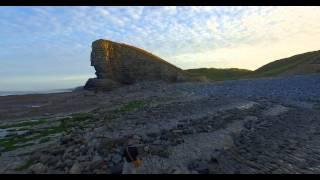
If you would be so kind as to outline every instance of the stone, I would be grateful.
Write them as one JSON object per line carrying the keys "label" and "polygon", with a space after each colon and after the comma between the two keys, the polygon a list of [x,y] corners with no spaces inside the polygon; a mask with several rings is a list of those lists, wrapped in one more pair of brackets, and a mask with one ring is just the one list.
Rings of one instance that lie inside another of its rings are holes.
{"label": "stone", "polygon": [[157,137],[158,134],[153,132],[149,132],[151,133],[147,133],[147,136],[153,138]]}
{"label": "stone", "polygon": [[221,174],[222,172],[221,167],[219,165],[218,161],[215,159],[208,164],[208,173],[211,174]]}
{"label": "stone", "polygon": [[50,156],[46,154],[42,154],[40,157],[40,162],[45,163],[49,160]]}
{"label": "stone", "polygon": [[112,167],[111,168],[111,174],[122,174],[123,167],[123,163],[118,163],[120,164],[117,164]]}
{"label": "stone", "polygon": [[176,130],[172,130],[172,134],[173,133],[177,135],[181,135],[183,132],[183,130],[177,129]]}
{"label": "stone", "polygon": [[47,163],[49,166],[53,166],[57,164],[59,161],[59,157],[55,156],[49,156]]}
{"label": "stone", "polygon": [[146,152],[149,152],[150,151],[150,147],[148,146],[146,146],[142,149]]}
{"label": "stone", "polygon": [[120,87],[120,84],[112,80],[108,79],[102,79],[90,78],[86,83],[85,88],[89,90],[90,90],[94,88],[96,90],[106,91],[110,91],[118,87]]}
{"label": "stone", "polygon": [[57,155],[65,153],[64,152],[64,148],[61,146],[57,147],[55,147],[50,150],[50,153],[53,155]]}
{"label": "stone", "polygon": [[73,164],[73,161],[69,159],[66,159],[68,160],[64,160],[66,161],[64,162],[66,166],[70,166],[69,167]]}
{"label": "stone", "polygon": [[31,162],[35,162],[40,160],[40,156],[42,156],[37,153],[34,153],[30,155],[29,159]]}
{"label": "stone", "polygon": [[81,169],[79,163],[75,163],[71,168],[69,171],[70,174],[81,174]]}
{"label": "stone", "polygon": [[194,132],[194,130],[192,129],[185,129],[184,131],[183,129],[183,134],[187,135],[188,134],[193,134]]}
{"label": "stone", "polygon": [[152,146],[150,147],[150,151],[152,155],[158,155],[159,157],[168,158],[170,156],[170,152],[168,147],[166,146],[162,146],[156,145],[158,146]]}
{"label": "stone", "polygon": [[30,168],[31,172],[37,174],[42,174],[47,172],[47,168],[44,164],[40,163],[39,163],[32,165]]}
{"label": "stone", "polygon": [[95,69],[97,78],[89,79],[84,87],[87,90],[111,90],[122,85],[143,81],[162,80],[168,82],[175,82],[192,80],[191,76],[181,69],[150,53],[144,50],[128,45],[107,40],[100,39],[92,42],[91,64]]}
{"label": "stone", "polygon": [[116,164],[120,162],[122,158],[121,157],[119,154],[116,154],[112,156],[112,162]]}
{"label": "stone", "polygon": [[90,169],[95,169],[100,167],[103,166],[104,162],[102,157],[96,154],[93,158],[90,164]]}
{"label": "stone", "polygon": [[206,174],[208,170],[208,167],[206,162],[201,160],[197,160],[197,161],[191,163],[188,167],[188,169],[197,171],[197,172],[202,174]]}
{"label": "stone", "polygon": [[66,135],[61,138],[61,142],[62,144],[66,144],[70,142],[71,140],[72,142],[72,136],[70,135]]}

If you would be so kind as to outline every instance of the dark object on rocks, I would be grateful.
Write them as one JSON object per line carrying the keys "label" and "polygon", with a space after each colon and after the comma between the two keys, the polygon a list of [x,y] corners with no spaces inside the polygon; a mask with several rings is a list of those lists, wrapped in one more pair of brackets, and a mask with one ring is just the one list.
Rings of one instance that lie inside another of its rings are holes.
{"label": "dark object on rocks", "polygon": [[132,162],[137,160],[138,152],[138,151],[137,147],[129,146],[124,150],[124,157],[125,157],[127,162]]}

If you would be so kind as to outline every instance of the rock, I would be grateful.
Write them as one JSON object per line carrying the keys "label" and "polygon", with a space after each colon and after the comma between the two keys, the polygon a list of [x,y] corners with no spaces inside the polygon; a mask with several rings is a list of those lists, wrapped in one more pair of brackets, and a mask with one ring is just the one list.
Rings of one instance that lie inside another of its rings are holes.
{"label": "rock", "polygon": [[177,129],[176,130],[172,130],[172,134],[173,133],[177,135],[181,135],[183,132],[183,130]]}
{"label": "rock", "polygon": [[259,119],[255,116],[246,116],[244,119],[244,121],[256,121]]}
{"label": "rock", "polygon": [[104,161],[102,157],[100,155],[96,154],[95,154],[90,164],[89,165],[91,170],[96,169],[102,167],[104,165]]}
{"label": "rock", "polygon": [[119,154],[116,154],[112,156],[112,162],[116,164],[120,162],[122,158]]}
{"label": "rock", "polygon": [[117,164],[111,168],[111,174],[122,174],[123,164],[124,163],[120,163],[118,164]]}
{"label": "rock", "polygon": [[97,90],[106,91],[110,91],[118,87],[120,87],[120,84],[112,80],[108,79],[102,79],[90,78],[86,83],[85,88],[89,90],[93,89]]}
{"label": "rock", "polygon": [[170,153],[168,147],[164,146],[162,146],[156,145],[158,146],[154,146],[150,147],[150,151],[152,155],[157,155],[164,158],[168,158],[170,155]]}
{"label": "rock", "polygon": [[207,162],[206,162],[202,160],[198,160],[196,161],[191,163],[188,167],[190,170],[194,170],[198,172],[199,173],[203,174],[207,174],[208,172]]}
{"label": "rock", "polygon": [[187,135],[185,134],[192,134],[196,132],[192,129],[185,129],[184,131],[183,129],[183,134]]}
{"label": "rock", "polygon": [[49,156],[47,163],[49,166],[53,166],[57,164],[59,161],[59,157],[55,156]]}
{"label": "rock", "polygon": [[56,168],[61,169],[63,169],[65,165],[60,159],[56,165]]}
{"label": "rock", "polygon": [[191,80],[191,77],[188,75],[181,69],[146,51],[129,45],[118,43],[107,40],[100,39],[92,42],[91,64],[95,69],[97,78],[89,79],[84,87],[87,90],[110,90],[124,84],[130,84],[141,81],[160,80],[171,82],[184,81]]}
{"label": "rock", "polygon": [[47,167],[41,163],[39,163],[32,165],[30,168],[31,172],[37,174],[42,174],[47,172]]}
{"label": "rock", "polygon": [[63,154],[65,150],[64,149],[62,146],[58,146],[60,147],[55,147],[50,150],[50,152],[52,155],[56,155]]}
{"label": "rock", "polygon": [[141,138],[141,137],[137,135],[133,135],[133,137],[132,138],[136,140],[140,140]]}
{"label": "rock", "polygon": [[222,172],[221,167],[219,165],[218,161],[215,159],[213,159],[208,165],[208,173],[211,174],[221,174]]}
{"label": "rock", "polygon": [[211,174],[221,174],[222,172],[221,168],[220,168],[219,164],[215,163],[209,163],[208,168],[208,173]]}
{"label": "rock", "polygon": [[81,156],[76,159],[80,162],[83,162],[88,160],[90,159],[86,156]]}
{"label": "rock", "polygon": [[265,116],[277,116],[286,112],[290,109],[289,108],[281,105],[276,105],[268,109],[261,113]]}
{"label": "rock", "polygon": [[150,147],[149,146],[145,146],[144,149],[145,152],[149,152],[150,151]]}
{"label": "rock", "polygon": [[172,174],[191,174],[191,172],[186,169],[177,167],[174,168],[170,170],[172,171],[168,171]]}
{"label": "rock", "polygon": [[62,144],[68,144],[71,140],[72,142],[72,136],[70,135],[66,135],[62,137],[60,141],[61,141]]}
{"label": "rock", "polygon": [[158,145],[162,144],[161,143],[161,140],[157,139],[159,140],[155,140],[153,143],[153,144]]}
{"label": "rock", "polygon": [[81,169],[79,163],[77,163],[73,164],[73,165],[69,171],[70,174],[81,174]]}
{"label": "rock", "polygon": [[30,155],[29,160],[32,162],[36,162],[40,160],[40,156],[42,156],[38,153],[34,153]]}
{"label": "rock", "polygon": [[64,164],[69,167],[71,167],[73,163],[73,161],[69,159],[68,159],[64,161]]}
{"label": "rock", "polygon": [[158,136],[158,134],[153,132],[152,132],[145,134],[149,137],[154,138]]}
{"label": "rock", "polygon": [[50,156],[46,154],[42,154],[40,157],[40,162],[45,164],[46,163],[47,163],[50,157]]}
{"label": "rock", "polygon": [[184,139],[182,138],[177,138],[175,139],[174,140],[174,144],[176,145],[184,143]]}

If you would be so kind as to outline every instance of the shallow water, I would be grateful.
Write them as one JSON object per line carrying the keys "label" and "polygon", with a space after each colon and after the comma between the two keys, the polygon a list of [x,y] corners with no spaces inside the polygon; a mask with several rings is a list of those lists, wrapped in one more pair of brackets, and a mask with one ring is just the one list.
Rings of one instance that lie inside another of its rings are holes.
{"label": "shallow water", "polygon": [[38,91],[0,91],[0,96],[18,95],[22,95],[35,94],[45,94],[56,93],[71,92],[74,90],[72,89],[62,89],[60,90],[54,90]]}

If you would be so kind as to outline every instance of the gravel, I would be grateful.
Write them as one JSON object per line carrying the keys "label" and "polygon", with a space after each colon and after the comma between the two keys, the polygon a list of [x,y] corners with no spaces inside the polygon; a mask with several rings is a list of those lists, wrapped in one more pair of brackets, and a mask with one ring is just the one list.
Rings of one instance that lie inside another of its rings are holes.
{"label": "gravel", "polygon": [[221,82],[203,83],[199,83],[199,86],[192,83],[179,84],[169,87],[175,89],[178,91],[187,92],[194,95],[205,96],[216,96],[239,97],[253,99],[262,98],[262,97],[270,99],[279,101],[294,100],[313,100],[320,101],[320,74],[314,74],[312,75],[307,75],[284,77],[270,78],[250,80],[227,81]]}

